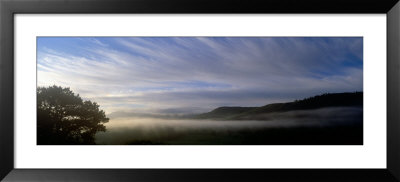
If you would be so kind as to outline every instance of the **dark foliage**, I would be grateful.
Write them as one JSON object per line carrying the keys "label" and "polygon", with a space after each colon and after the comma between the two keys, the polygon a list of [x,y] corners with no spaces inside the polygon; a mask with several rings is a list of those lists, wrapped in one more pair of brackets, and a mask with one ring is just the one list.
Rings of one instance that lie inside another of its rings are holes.
{"label": "dark foliage", "polygon": [[262,114],[274,113],[290,111],[299,110],[306,110],[322,108],[327,107],[346,107],[363,106],[363,92],[353,92],[351,93],[328,93],[308,98],[301,100],[297,100],[293,102],[269,104],[261,107],[220,107],[215,109],[210,112],[191,116],[191,118],[198,119],[223,119],[236,120],[244,118],[246,119],[250,119],[257,115]]}
{"label": "dark foliage", "polygon": [[249,112],[249,114],[265,113],[272,112],[299,110],[316,109],[326,107],[335,107],[358,106],[363,106],[363,92],[355,92],[353,93],[328,93],[308,98],[301,100],[297,100],[293,102],[285,103],[270,104],[256,109]]}
{"label": "dark foliage", "polygon": [[37,87],[37,144],[42,145],[56,144],[61,145],[95,144],[94,139],[95,133],[101,131],[106,131],[106,127],[102,124],[109,121],[103,110],[99,110],[99,105],[95,102],[87,101],[83,101],[79,95],[75,95],[69,88],[63,88],[54,85],[50,87]]}

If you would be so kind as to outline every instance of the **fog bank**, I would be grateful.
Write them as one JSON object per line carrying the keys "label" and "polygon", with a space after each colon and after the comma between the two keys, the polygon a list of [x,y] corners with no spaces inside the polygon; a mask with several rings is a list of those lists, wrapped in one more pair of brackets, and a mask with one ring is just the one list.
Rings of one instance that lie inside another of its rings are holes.
{"label": "fog bank", "polygon": [[328,108],[312,110],[294,111],[279,113],[274,113],[257,116],[260,120],[233,120],[228,121],[206,120],[172,119],[149,118],[131,117],[111,119],[109,123],[106,124],[107,132],[101,132],[96,135],[96,144],[126,144],[145,141],[151,144],[170,144],[176,141],[188,140],[193,141],[211,139],[215,136],[236,136],[243,133],[268,132],[268,129],[312,128],[316,130],[321,128],[362,126],[363,114],[362,108],[354,107],[338,107],[334,108]]}

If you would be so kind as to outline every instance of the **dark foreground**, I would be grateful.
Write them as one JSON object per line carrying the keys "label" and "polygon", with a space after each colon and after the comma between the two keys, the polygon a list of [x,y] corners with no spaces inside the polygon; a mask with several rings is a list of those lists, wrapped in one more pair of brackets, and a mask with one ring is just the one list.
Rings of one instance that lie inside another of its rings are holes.
{"label": "dark foreground", "polygon": [[158,144],[183,145],[363,145],[363,130],[362,126],[349,126],[345,127],[326,127],[320,128],[310,127],[288,128],[261,129],[259,130],[246,130],[234,132],[222,132],[198,131],[188,134],[187,136],[183,135],[179,137],[166,138],[159,140],[134,140],[125,144],[138,145]]}

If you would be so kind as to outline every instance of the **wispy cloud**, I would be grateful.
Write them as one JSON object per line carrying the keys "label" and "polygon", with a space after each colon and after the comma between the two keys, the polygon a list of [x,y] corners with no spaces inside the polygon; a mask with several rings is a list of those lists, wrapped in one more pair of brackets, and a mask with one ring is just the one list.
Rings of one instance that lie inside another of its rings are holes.
{"label": "wispy cloud", "polygon": [[224,105],[259,106],[273,102],[286,101],[328,92],[362,91],[363,85],[363,42],[362,38],[309,38],[293,37],[285,38],[273,37],[269,38],[243,37],[155,37],[144,38],[136,37],[98,37],[62,38],[40,37],[38,41],[38,86],[58,85],[68,87],[85,98],[98,102],[107,113],[124,110],[137,110],[157,112],[166,111],[181,111],[190,112],[185,108],[208,109]]}

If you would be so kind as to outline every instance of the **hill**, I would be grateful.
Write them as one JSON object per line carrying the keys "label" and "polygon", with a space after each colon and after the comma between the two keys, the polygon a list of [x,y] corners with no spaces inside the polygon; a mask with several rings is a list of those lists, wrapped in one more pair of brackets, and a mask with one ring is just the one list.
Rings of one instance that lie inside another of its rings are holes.
{"label": "hill", "polygon": [[363,92],[354,92],[350,93],[329,93],[312,97],[285,103],[279,103],[269,104],[264,106],[258,107],[220,107],[215,109],[210,112],[205,113],[192,116],[192,118],[197,119],[224,119],[237,120],[246,118],[247,119],[257,115],[283,112],[299,110],[305,110],[318,109],[328,107],[354,107],[363,105]]}
{"label": "hill", "polygon": [[249,112],[253,110],[259,108],[257,107],[220,107],[215,109],[210,112],[205,113],[196,115],[194,117],[198,119],[218,118],[224,118],[230,116],[232,116],[244,113]]}

